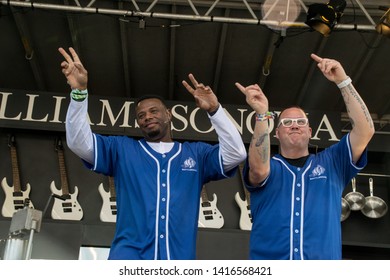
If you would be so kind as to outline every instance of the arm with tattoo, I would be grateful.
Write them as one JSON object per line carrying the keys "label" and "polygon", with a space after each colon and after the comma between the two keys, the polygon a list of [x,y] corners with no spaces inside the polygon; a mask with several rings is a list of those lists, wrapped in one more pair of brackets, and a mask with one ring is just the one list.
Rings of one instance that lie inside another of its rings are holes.
{"label": "arm with tattoo", "polygon": [[352,130],[350,134],[350,141],[352,149],[353,162],[356,162],[360,157],[362,153],[371,139],[375,131],[373,121],[366,105],[352,84],[352,82],[346,86],[341,88],[341,93],[345,103],[346,109],[352,125]]}
{"label": "arm with tattoo", "polygon": [[[268,124],[268,119],[263,119],[261,120],[256,120],[254,131],[249,148],[248,154],[249,172],[249,176],[248,178],[251,185],[256,186],[264,180],[268,176],[270,169],[270,140]],[[246,101],[257,114],[264,114],[268,112],[268,100],[260,88],[257,84],[244,87],[240,84],[236,83],[237,88],[246,96]]]}
{"label": "arm with tattoo", "polygon": [[318,63],[317,66],[328,80],[336,83],[340,89],[345,103],[346,109],[352,125],[352,130],[350,134],[350,145],[351,143],[353,161],[356,162],[360,157],[374,134],[375,131],[372,119],[368,109],[361,97],[354,87],[350,78],[346,74],[343,68],[339,62],[332,59],[322,58],[312,53],[311,57]]}
{"label": "arm with tattoo", "polygon": [[251,141],[249,148],[249,157],[248,157],[250,169],[249,172],[249,180],[252,185],[256,186],[264,180],[268,176],[270,169],[270,138],[268,126],[268,121],[261,121],[263,122],[256,121],[254,132]]}

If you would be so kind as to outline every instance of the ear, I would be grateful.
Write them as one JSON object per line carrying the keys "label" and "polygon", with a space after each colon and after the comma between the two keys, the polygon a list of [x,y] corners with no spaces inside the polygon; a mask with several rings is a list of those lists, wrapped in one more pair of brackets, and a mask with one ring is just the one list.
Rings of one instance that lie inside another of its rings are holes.
{"label": "ear", "polygon": [[166,113],[169,120],[170,122],[172,119],[172,114],[169,108],[168,110],[167,108]]}
{"label": "ear", "polygon": [[279,135],[277,134],[279,134],[279,130],[277,127],[275,130],[275,136],[278,140],[279,139]]}

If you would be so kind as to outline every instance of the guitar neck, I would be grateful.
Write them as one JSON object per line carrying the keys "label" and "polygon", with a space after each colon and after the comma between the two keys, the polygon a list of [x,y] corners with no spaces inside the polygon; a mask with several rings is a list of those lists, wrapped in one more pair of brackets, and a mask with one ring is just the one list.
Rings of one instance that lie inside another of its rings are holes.
{"label": "guitar neck", "polygon": [[16,148],[15,146],[10,146],[11,156],[12,169],[13,177],[13,183],[14,191],[17,192],[21,192],[21,186],[19,172],[17,155]]}
{"label": "guitar neck", "polygon": [[242,187],[244,191],[246,202],[247,200],[248,207],[250,204],[250,194],[246,187],[245,188],[245,184],[243,176],[243,169],[244,165],[242,164],[240,164],[239,167],[239,174],[241,181]]}
{"label": "guitar neck", "polygon": [[245,193],[245,197],[248,205],[249,207],[251,203],[250,200],[250,194],[248,190],[247,190],[245,186],[243,186],[244,191]]}
{"label": "guitar neck", "polygon": [[61,188],[63,195],[69,195],[69,189],[66,171],[64,156],[64,153],[62,149],[59,149],[57,150],[58,154],[59,166],[60,172],[61,184]]}
{"label": "guitar neck", "polygon": [[108,176],[109,184],[109,190],[111,197],[116,197],[115,186],[114,182],[114,178],[112,176]]}
{"label": "guitar neck", "polygon": [[201,195],[202,203],[207,202],[209,202],[208,196],[207,194],[206,187],[204,184],[201,191]]}

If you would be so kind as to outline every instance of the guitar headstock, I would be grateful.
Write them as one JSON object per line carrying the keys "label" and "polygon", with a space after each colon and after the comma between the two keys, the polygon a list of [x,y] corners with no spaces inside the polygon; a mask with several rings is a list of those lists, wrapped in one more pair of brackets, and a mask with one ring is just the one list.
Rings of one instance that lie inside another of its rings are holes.
{"label": "guitar headstock", "polygon": [[14,135],[10,135],[8,141],[8,146],[11,147],[16,147],[16,142],[15,137]]}
{"label": "guitar headstock", "polygon": [[241,181],[243,185],[244,186],[245,186],[245,182],[243,176],[244,165],[245,163],[243,162],[239,164],[239,174]]}
{"label": "guitar headstock", "polygon": [[64,149],[61,137],[57,137],[56,139],[55,146],[56,151],[63,151]]}

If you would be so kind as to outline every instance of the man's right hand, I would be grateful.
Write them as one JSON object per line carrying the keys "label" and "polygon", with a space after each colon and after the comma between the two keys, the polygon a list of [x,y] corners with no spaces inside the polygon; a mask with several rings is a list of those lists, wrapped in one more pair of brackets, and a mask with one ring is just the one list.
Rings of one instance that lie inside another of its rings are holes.
{"label": "man's right hand", "polygon": [[267,113],[269,108],[268,105],[268,100],[267,98],[261,89],[258,84],[250,85],[246,87],[242,86],[239,82],[235,83],[236,87],[246,96],[246,101],[248,104],[256,113],[261,114]]}
{"label": "man's right hand", "polygon": [[67,79],[67,83],[69,84],[72,89],[76,89],[83,90],[87,88],[88,77],[88,73],[82,64],[77,54],[74,49],[70,47],[69,49],[70,55],[62,48],[58,49],[65,59],[61,64],[62,72]]}

